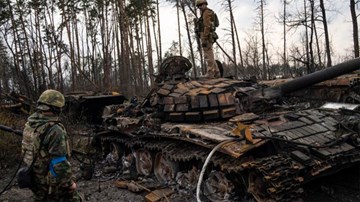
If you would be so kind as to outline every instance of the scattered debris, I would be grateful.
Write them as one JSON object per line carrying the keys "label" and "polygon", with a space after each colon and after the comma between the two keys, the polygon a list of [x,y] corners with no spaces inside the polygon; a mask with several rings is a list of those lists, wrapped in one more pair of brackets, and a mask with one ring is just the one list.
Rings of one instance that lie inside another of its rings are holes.
{"label": "scattered debris", "polygon": [[160,199],[165,199],[165,201],[169,201],[168,197],[175,192],[172,189],[166,188],[165,189],[161,189],[155,190],[145,196],[145,201],[148,202],[157,202],[162,200]]}

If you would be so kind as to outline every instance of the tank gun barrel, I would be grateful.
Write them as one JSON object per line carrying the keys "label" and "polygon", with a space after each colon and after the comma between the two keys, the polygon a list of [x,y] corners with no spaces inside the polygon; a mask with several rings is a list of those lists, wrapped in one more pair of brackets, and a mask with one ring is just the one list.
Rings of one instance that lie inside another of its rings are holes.
{"label": "tank gun barrel", "polygon": [[10,127],[6,126],[0,124],[0,130],[2,130],[8,132],[16,134],[14,135],[22,136],[23,134],[23,132],[19,130],[15,130]]}
{"label": "tank gun barrel", "polygon": [[254,91],[250,96],[251,97],[270,99],[277,98],[287,94],[298,90],[303,89],[318,83],[355,71],[360,69],[360,57],[353,59],[333,66],[307,75],[302,77],[300,77],[285,83],[278,86],[273,87]]}

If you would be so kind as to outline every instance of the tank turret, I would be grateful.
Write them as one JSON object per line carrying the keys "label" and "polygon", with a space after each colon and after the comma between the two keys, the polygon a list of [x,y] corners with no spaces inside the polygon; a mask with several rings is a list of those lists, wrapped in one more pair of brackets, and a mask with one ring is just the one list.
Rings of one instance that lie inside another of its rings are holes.
{"label": "tank turret", "polygon": [[204,78],[194,79],[188,78],[185,73],[191,68],[191,64],[185,57],[175,56],[166,59],[160,68],[160,73],[158,78],[162,78],[159,83],[154,95],[150,101],[152,107],[158,107],[157,110],[163,113],[163,118],[168,121],[187,122],[197,122],[229,118],[236,115],[249,112],[254,113],[260,113],[272,108],[277,99],[296,91],[306,88],[313,85],[339,76],[348,73],[350,73],[360,68],[360,62],[359,58],[339,64],[335,66],[289,81],[277,86],[265,88],[250,80],[235,80],[227,78],[208,79]]}

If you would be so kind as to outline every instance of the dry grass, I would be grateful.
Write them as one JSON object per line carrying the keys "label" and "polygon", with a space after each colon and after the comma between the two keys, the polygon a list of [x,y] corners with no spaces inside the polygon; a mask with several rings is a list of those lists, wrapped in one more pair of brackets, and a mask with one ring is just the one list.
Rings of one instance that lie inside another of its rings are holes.
{"label": "dry grass", "polygon": [[[21,148],[21,142],[22,138],[14,134],[0,130],[0,168],[6,167],[19,162],[20,158]],[[14,114],[10,112],[2,110],[1,112],[0,110],[0,124],[3,125],[10,127],[17,130],[22,130],[26,120],[26,115],[22,115]]]}

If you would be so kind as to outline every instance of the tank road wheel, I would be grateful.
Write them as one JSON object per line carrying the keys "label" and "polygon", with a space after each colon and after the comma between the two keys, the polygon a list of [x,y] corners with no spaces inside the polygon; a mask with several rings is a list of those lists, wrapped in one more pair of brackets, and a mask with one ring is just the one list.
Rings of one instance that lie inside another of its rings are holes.
{"label": "tank road wheel", "polygon": [[131,167],[132,166],[134,161],[134,157],[133,153],[130,153],[123,155],[121,161],[122,159],[122,164],[123,168],[127,169]]}
{"label": "tank road wheel", "polygon": [[118,143],[110,142],[109,142],[106,147],[108,148],[105,150],[103,150],[107,152],[105,158],[108,163],[112,164],[116,164],[116,165],[120,163],[120,160],[123,154],[123,150],[122,150],[120,145]]}
{"label": "tank road wheel", "polygon": [[151,174],[152,173],[153,163],[153,159],[151,154],[148,150],[144,149],[140,149],[136,151],[136,167],[137,171],[139,174],[147,176]]}
{"label": "tank road wheel", "polygon": [[199,177],[200,173],[199,169],[196,168],[196,166],[193,166],[192,169],[191,169],[186,172],[178,172],[177,177],[176,175],[176,180],[180,186],[186,188],[190,190],[195,190],[197,186],[197,184]]}
{"label": "tank road wheel", "polygon": [[158,153],[157,153],[155,157],[154,168],[154,173],[158,181],[165,183],[170,182],[174,180],[177,173],[179,169],[178,165],[179,164],[175,162],[168,159],[160,152]]}
{"label": "tank road wheel", "polygon": [[110,143],[110,151],[112,159],[115,162],[119,162],[121,158],[123,155],[123,151],[120,146],[119,144],[115,143]]}
{"label": "tank road wheel", "polygon": [[230,197],[232,192],[234,191],[234,187],[232,182],[227,178],[223,172],[216,171],[212,171],[204,182],[204,193],[207,198],[212,202],[225,201],[229,200]]}

